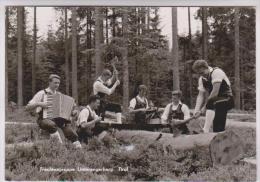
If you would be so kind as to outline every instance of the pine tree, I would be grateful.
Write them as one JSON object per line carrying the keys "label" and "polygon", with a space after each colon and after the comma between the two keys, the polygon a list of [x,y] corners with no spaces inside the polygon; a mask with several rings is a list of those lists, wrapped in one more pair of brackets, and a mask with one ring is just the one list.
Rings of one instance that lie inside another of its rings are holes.
{"label": "pine tree", "polygon": [[96,7],[95,10],[95,57],[96,77],[101,73],[103,68],[102,67],[101,49],[101,45],[103,42],[103,23],[102,8],[98,7]]}
{"label": "pine tree", "polygon": [[178,8],[174,7],[172,9],[172,50],[173,68],[173,90],[177,90],[180,89],[179,76],[179,68],[178,51],[178,37],[177,20],[177,9]]}
{"label": "pine tree", "polygon": [[9,72],[8,67],[8,41],[9,25],[9,7],[6,7],[6,11],[5,24],[5,105],[7,108],[8,104],[8,95],[9,97],[8,90],[8,70]]}
{"label": "pine tree", "polygon": [[239,9],[237,6],[235,9],[235,42],[235,107],[236,109],[240,109],[240,60],[239,49],[240,45],[239,40]]}
{"label": "pine tree", "polygon": [[35,66],[36,58],[36,50],[37,38],[36,19],[36,7],[34,7],[34,17],[33,32],[33,52],[32,67],[32,94],[35,94],[36,92],[36,75],[35,70],[36,70]]}
{"label": "pine tree", "polygon": [[129,78],[128,57],[127,59],[128,53],[128,19],[127,8],[123,8],[122,10],[123,16],[122,20],[123,36],[123,45],[125,45],[125,46],[122,51],[123,69],[123,110],[126,111],[127,111],[128,106],[129,102]]}
{"label": "pine tree", "polygon": [[74,99],[78,102],[78,87],[77,70],[77,64],[78,60],[77,55],[77,24],[78,26],[77,19],[77,12],[75,7],[73,7],[72,10],[72,95]]}
{"label": "pine tree", "polygon": [[18,39],[17,46],[17,65],[18,63],[17,70],[17,86],[18,84],[17,91],[17,96],[18,102],[17,100],[18,107],[22,107],[23,105],[23,58],[24,54],[23,53],[24,49],[23,51],[24,26],[24,7],[20,6],[22,7],[17,7],[17,41]]}

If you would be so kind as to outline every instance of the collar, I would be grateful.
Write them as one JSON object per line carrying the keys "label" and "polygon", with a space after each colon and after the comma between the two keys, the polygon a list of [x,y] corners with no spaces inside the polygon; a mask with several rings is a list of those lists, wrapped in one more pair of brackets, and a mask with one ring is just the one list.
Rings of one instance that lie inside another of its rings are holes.
{"label": "collar", "polygon": [[182,103],[180,100],[179,103],[176,105],[172,102],[172,105],[176,106],[181,105],[179,104],[183,104]]}
{"label": "collar", "polygon": [[105,83],[101,78],[101,76],[99,76],[97,80],[98,80],[102,83],[104,84]]}
{"label": "collar", "polygon": [[209,68],[210,74],[213,70],[213,68],[209,66]]}
{"label": "collar", "polygon": [[55,91],[53,92],[49,87],[45,89],[47,93],[56,94],[57,91]]}
{"label": "collar", "polygon": [[139,94],[135,97],[138,97],[136,98],[142,101],[145,101],[146,98],[145,97],[141,98]]}

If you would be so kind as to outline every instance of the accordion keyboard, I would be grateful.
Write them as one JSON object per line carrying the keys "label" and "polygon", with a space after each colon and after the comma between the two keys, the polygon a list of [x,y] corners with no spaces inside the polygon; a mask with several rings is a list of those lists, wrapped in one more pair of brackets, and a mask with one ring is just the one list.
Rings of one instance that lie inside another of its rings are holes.
{"label": "accordion keyboard", "polygon": [[53,103],[52,105],[53,102],[54,94],[48,94],[47,97],[47,102],[49,105],[48,109],[46,111],[46,118],[51,118],[53,115]]}

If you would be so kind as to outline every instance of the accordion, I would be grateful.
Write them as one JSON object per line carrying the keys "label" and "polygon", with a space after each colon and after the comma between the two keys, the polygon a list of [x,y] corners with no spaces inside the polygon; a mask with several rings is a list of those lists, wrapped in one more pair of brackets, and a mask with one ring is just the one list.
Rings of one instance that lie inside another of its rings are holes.
{"label": "accordion", "polygon": [[55,93],[57,94],[47,94],[47,97],[45,97],[46,100],[44,101],[51,104],[48,108],[43,110],[43,118],[47,118],[52,119],[59,118],[65,120],[70,120],[71,113],[74,106],[75,101],[74,100],[72,97],[59,93]]}

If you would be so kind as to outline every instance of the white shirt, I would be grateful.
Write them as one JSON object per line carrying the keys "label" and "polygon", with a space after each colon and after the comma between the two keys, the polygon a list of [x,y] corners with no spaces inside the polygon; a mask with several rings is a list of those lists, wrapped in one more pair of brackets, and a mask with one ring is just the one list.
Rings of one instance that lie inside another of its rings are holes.
{"label": "white shirt", "polygon": [[[210,72],[210,74],[213,70],[213,73],[211,75],[212,79],[211,83],[213,84],[215,83],[222,82],[222,80],[225,80],[228,85],[230,86],[230,82],[224,71],[219,68],[215,69],[214,72],[212,67],[209,67]],[[206,90],[203,85],[202,78],[202,76],[200,76],[198,83],[198,90],[202,92],[205,92]]]}
{"label": "white shirt", "polygon": [[190,118],[190,111],[187,105],[180,103],[182,102],[180,101],[179,100],[179,104],[176,105],[175,105],[172,103],[168,104],[165,108],[163,113],[161,117],[162,120],[165,121],[167,120],[170,112],[171,106],[172,104],[172,109],[173,111],[177,109],[179,105],[180,104],[182,104],[182,106],[181,109],[184,114],[184,120]]}
{"label": "white shirt", "polygon": [[[34,96],[29,102],[28,104],[34,104],[38,102],[46,102],[47,100],[47,95],[44,90],[41,90],[37,92]],[[53,92],[49,87],[45,89],[47,93],[54,94],[58,93],[55,91]],[[37,107],[36,109],[36,113],[39,113],[42,109],[41,107]]]}
{"label": "white shirt", "polygon": [[78,127],[81,123],[89,121],[88,120],[89,116],[92,116],[93,119],[97,119],[98,117],[95,112],[95,111],[91,109],[89,105],[88,104],[87,108],[82,109],[80,113],[77,121],[77,123]]}
{"label": "white shirt", "polygon": [[143,97],[142,99],[138,94],[138,96],[133,98],[134,99],[131,99],[129,107],[130,108],[134,109],[136,105],[136,98],[141,101],[141,102],[146,103],[146,108],[149,108],[148,102],[146,98]]}
{"label": "white shirt", "polygon": [[112,84],[112,80],[110,79],[106,82],[104,82],[101,78],[100,76],[97,80],[99,81],[95,81],[93,85],[93,92],[95,96],[98,92],[99,92],[109,95],[113,94],[112,93],[112,89],[111,89],[104,85],[105,84],[109,86]]}

